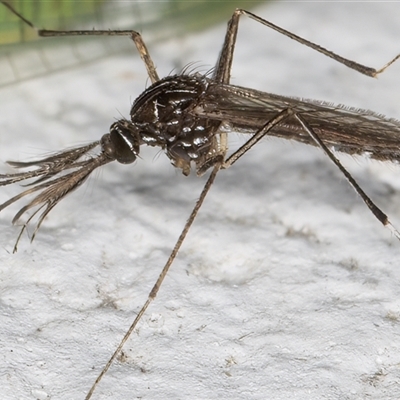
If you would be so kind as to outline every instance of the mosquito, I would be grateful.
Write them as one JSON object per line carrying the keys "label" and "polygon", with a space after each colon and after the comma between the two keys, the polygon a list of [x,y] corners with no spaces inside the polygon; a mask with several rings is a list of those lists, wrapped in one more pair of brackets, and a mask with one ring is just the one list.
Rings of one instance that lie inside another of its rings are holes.
{"label": "mosquito", "polygon": [[[0,175],[0,186],[34,179],[29,188],[0,205],[0,211],[26,196],[34,195],[33,199],[20,209],[12,219],[14,224],[32,208],[32,214],[28,216],[19,234],[14,247],[15,252],[24,231],[36,216],[35,228],[31,237],[32,242],[47,214],[69,193],[81,186],[95,169],[114,161],[124,164],[130,164],[135,162],[143,145],[162,148],[174,166],[187,176],[194,170],[199,177],[209,171],[209,176],[167,261],[141,309],[113,354],[100,373],[87,394],[86,399],[90,399],[96,388],[122,349],[158,292],[192,225],[219,171],[230,167],[267,135],[300,142],[320,148],[342,173],[376,218],[400,240],[400,233],[390,222],[387,215],[371,200],[337,158],[334,153],[338,151],[352,155],[368,154],[375,160],[400,162],[400,121],[384,117],[371,111],[355,109],[312,100],[307,101],[263,92],[230,84],[231,69],[240,17],[246,16],[364,75],[375,78],[399,58],[400,53],[380,69],[371,68],[345,58],[279,27],[246,10],[236,9],[229,21],[222,49],[214,69],[208,75],[186,71],[160,79],[144,41],[138,32],[131,30],[89,30],[59,31],[38,29],[5,1],[0,2],[43,37],[94,35],[127,36],[133,41],[144,64],[152,84],[134,101],[130,113],[130,119],[121,119],[111,125],[108,132],[99,140],[86,145],[59,152],[38,160],[27,162],[8,161],[12,167],[28,171]],[[230,132],[243,133],[251,137],[238,149],[228,156],[228,136]],[[96,148],[98,155],[91,155]]]}

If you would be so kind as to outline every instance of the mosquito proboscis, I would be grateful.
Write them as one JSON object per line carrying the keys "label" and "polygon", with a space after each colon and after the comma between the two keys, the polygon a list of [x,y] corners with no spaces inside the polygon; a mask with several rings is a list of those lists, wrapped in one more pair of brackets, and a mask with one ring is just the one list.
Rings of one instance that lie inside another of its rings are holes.
{"label": "mosquito proboscis", "polygon": [[[144,63],[152,85],[137,98],[132,107],[129,119],[121,119],[111,125],[109,132],[99,140],[87,145],[59,152],[42,159],[30,162],[8,162],[16,168],[29,168],[29,171],[0,175],[0,185],[6,185],[34,178],[29,188],[0,205],[0,211],[27,195],[37,195],[14,216],[13,223],[31,209],[35,210],[23,225],[14,247],[15,251],[24,230],[34,217],[39,214],[32,240],[47,214],[69,193],[81,185],[94,169],[113,161],[128,165],[138,158],[141,146],[146,145],[163,149],[175,167],[181,169],[184,175],[189,175],[193,168],[199,176],[211,170],[207,181],[167,261],[146,300],[129,329],[88,393],[85,399],[90,399],[96,387],[122,349],[150,304],[156,296],[203,202],[219,171],[230,167],[264,137],[268,135],[297,141],[321,148],[342,173],[378,220],[400,240],[400,234],[393,226],[384,212],[371,200],[337,158],[334,153],[338,151],[353,155],[369,153],[376,160],[399,162],[400,158],[400,122],[368,111],[336,106],[323,102],[302,100],[267,93],[230,84],[231,67],[240,17],[244,15],[365,75],[375,77],[399,58],[400,53],[380,69],[364,66],[334,53],[289,32],[267,21],[248,11],[236,9],[229,22],[223,46],[215,68],[210,74],[184,73],[160,79],[150,55],[140,34],[133,30],[117,31],[53,31],[38,29],[15,10],[7,2],[1,2],[27,24],[38,31],[39,36],[102,35],[127,36],[132,39]],[[251,137],[237,150],[228,156],[228,131],[247,134]],[[101,150],[93,157],[88,153],[96,148]]]}

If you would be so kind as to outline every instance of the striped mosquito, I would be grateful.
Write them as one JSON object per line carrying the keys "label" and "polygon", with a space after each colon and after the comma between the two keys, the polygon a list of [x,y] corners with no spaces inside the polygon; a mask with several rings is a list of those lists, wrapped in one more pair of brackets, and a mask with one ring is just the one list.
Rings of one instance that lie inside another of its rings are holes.
{"label": "striped mosquito", "polygon": [[[148,50],[139,33],[132,30],[95,30],[59,31],[38,29],[7,3],[1,2],[42,37],[93,35],[128,36],[134,43],[143,61],[152,84],[134,102],[130,112],[131,119],[121,119],[111,125],[109,131],[99,140],[87,145],[59,152],[45,158],[30,162],[8,162],[12,167],[28,171],[0,175],[0,182],[2,186],[35,178],[29,188],[0,205],[0,211],[26,196],[35,194],[32,200],[18,211],[11,222],[15,223],[32,208],[33,212],[26,220],[15,243],[14,253],[26,227],[38,216],[31,240],[33,240],[47,214],[69,193],[83,184],[87,177],[97,168],[114,161],[124,164],[132,164],[138,158],[141,145],[163,148],[174,167],[181,169],[184,175],[189,175],[193,168],[199,177],[211,170],[207,181],[167,261],[141,309],[115,351],[88,392],[86,399],[90,399],[96,387],[122,349],[150,304],[155,298],[203,202],[219,171],[230,167],[263,138],[268,135],[300,142],[321,148],[342,173],[376,218],[400,240],[400,234],[393,226],[384,212],[376,206],[333,153],[337,151],[353,155],[368,154],[374,159],[400,162],[400,122],[368,111],[333,105],[318,101],[306,101],[263,92],[230,84],[231,69],[240,17],[244,15],[369,77],[375,77],[399,58],[400,53],[380,69],[371,68],[342,57],[279,27],[248,11],[237,8],[229,21],[222,49],[213,72],[206,74],[184,72],[160,79]],[[228,156],[228,132],[243,133],[251,137],[237,150]],[[94,149],[98,149],[98,155],[89,155]]]}

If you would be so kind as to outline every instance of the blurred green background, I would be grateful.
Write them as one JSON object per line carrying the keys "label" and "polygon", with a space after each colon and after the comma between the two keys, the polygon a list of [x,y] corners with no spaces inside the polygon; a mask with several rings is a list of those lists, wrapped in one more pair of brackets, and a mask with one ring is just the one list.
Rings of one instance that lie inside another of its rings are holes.
{"label": "blurred green background", "polygon": [[[166,28],[177,30],[181,33],[188,31],[202,30],[214,24],[228,19],[236,7],[252,8],[266,1],[212,1],[208,0],[198,1],[186,1],[172,0],[139,2],[134,0],[126,1],[88,0],[84,1],[78,0],[8,0],[8,3],[26,18],[39,28],[52,29],[72,29],[76,27],[88,26],[105,29],[132,28],[132,22],[139,25],[135,29],[144,29],[151,28],[155,29]],[[0,44],[14,43],[37,39],[35,32],[1,4],[0,9]]]}
{"label": "blurred green background", "polygon": [[[227,22],[236,7],[251,9],[266,1],[184,1],[172,0],[156,1],[58,0],[7,0],[10,5],[38,28],[58,30],[89,29],[133,29],[144,33],[146,44],[167,40],[173,37],[181,37],[190,32],[203,30],[218,23]],[[32,78],[94,61],[111,54],[132,50],[132,45],[129,41],[106,37],[80,37],[42,38],[38,37],[36,31],[26,24],[6,7],[0,3],[0,87],[11,85]]]}

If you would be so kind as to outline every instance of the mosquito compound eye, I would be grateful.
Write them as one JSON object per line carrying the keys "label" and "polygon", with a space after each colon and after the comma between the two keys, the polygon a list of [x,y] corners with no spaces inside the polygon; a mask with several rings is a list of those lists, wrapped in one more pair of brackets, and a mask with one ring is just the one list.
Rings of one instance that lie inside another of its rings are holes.
{"label": "mosquito compound eye", "polygon": [[104,134],[102,137],[100,142],[102,151],[108,155],[111,159],[115,159],[115,149],[113,144],[111,143],[110,134]]}
{"label": "mosquito compound eye", "polygon": [[[102,141],[103,150],[107,153],[117,161],[124,164],[128,164],[135,161],[139,152],[139,142],[134,132],[129,125],[127,126],[121,124],[117,122],[111,126],[109,135],[104,135]],[[106,138],[104,137],[109,136]]]}

